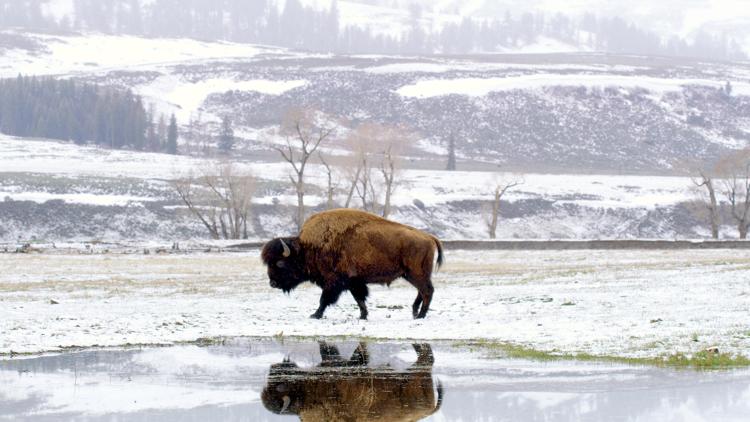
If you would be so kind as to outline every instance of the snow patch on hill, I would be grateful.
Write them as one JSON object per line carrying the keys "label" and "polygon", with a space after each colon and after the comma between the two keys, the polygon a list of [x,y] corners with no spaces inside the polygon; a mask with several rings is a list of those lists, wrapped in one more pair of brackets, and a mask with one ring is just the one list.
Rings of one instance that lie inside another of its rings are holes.
{"label": "snow patch on hill", "polygon": [[[689,199],[691,186],[689,178],[679,177],[588,175],[512,174],[500,172],[470,171],[403,170],[393,200],[394,205],[410,206],[415,198],[430,206],[456,201],[477,199],[491,200],[493,185],[508,180],[522,180],[523,184],[508,193],[508,200],[542,198],[559,202],[606,208],[638,208],[651,209],[658,205],[672,204]],[[167,180],[178,178],[217,165],[214,160],[164,154],[113,150],[47,141],[34,141],[0,135],[0,169],[9,173],[33,173],[78,176],[120,177]],[[287,182],[291,170],[286,163],[245,162],[237,165],[268,181]],[[323,166],[311,163],[306,174],[309,183],[322,188],[326,186],[327,174]],[[324,200],[311,195],[311,204]],[[273,198],[269,196],[260,203],[271,203]],[[291,195],[287,198],[289,205],[295,202]],[[344,179],[343,173],[333,176]],[[575,198],[583,194],[587,199]],[[280,195],[271,195],[279,200]]]}
{"label": "snow patch on hill", "polygon": [[148,84],[136,87],[135,91],[142,96],[153,99],[161,111],[167,114],[174,113],[180,122],[187,122],[193,113],[197,112],[208,96],[212,94],[223,93],[230,91],[250,91],[270,95],[279,95],[293,89],[301,87],[307,84],[307,80],[294,80],[290,81],[261,79],[249,80],[236,80],[229,78],[216,78],[191,82],[174,75],[165,75]]}
{"label": "snow patch on hill", "polygon": [[[361,70],[373,74],[423,73],[474,72],[528,70],[532,71],[587,72],[633,72],[650,69],[642,66],[610,65],[590,65],[569,63],[551,64],[540,63],[536,64],[515,63],[507,62],[481,62],[465,60],[434,59],[430,61],[401,62],[363,68],[343,68],[329,67],[321,70]],[[492,57],[503,57],[501,56],[488,56]]]}
{"label": "snow patch on hill", "polygon": [[[492,92],[518,90],[540,89],[547,87],[567,87],[606,88],[610,87],[632,89],[644,89],[656,93],[679,92],[686,86],[704,86],[719,89],[723,87],[726,81],[704,79],[683,79],[661,78],[641,76],[544,73],[494,78],[464,78],[423,80],[400,88],[395,92],[405,97],[427,98],[455,94],[473,96],[483,96]],[[733,85],[733,93],[739,95],[750,95],[750,83],[736,81]]]}
{"label": "snow patch on hill", "polygon": [[64,75],[72,73],[93,72],[126,68],[131,69],[186,62],[228,59],[249,59],[263,53],[284,54],[286,49],[225,42],[205,42],[189,39],[181,39],[143,38],[131,36],[117,36],[92,33],[70,36],[23,33],[44,45],[43,51],[31,51],[20,49],[9,50],[0,55],[0,77],[14,77],[19,74],[32,75]]}
{"label": "snow patch on hill", "polygon": [[0,188],[0,199],[18,201],[31,201],[42,204],[48,201],[57,200],[72,204],[81,204],[101,206],[124,206],[131,205],[147,201],[153,201],[157,198],[152,198],[127,195],[116,195],[94,194],[83,193],[69,194],[54,194],[46,192],[40,192],[13,190],[5,188]]}
{"label": "snow patch on hill", "polygon": [[[10,214],[0,237],[5,239],[28,238],[55,240],[96,238],[108,240],[186,238],[203,235],[202,227],[182,226],[191,221],[167,181],[217,168],[218,161],[163,154],[111,150],[45,141],[38,141],[0,136],[0,167],[9,180],[0,184],[0,202]],[[498,238],[598,238],[673,237],[678,229],[685,234],[691,229],[677,228],[669,219],[670,209],[695,197],[689,178],[644,176],[534,174],[516,175],[502,172],[417,170],[407,169],[401,172],[392,200],[394,220],[431,231],[446,239],[486,239],[488,210],[481,207],[493,201],[493,189],[496,184],[519,179],[524,183],[505,194]],[[287,213],[296,206],[296,197],[289,183],[290,169],[286,163],[245,162],[236,164],[239,171],[246,171],[258,177],[259,188],[253,200],[256,223],[251,239],[262,240],[270,233],[283,234],[291,227]],[[24,220],[25,210],[41,211],[53,206],[55,215],[65,208],[74,213],[96,212],[98,224],[79,232],[75,221],[31,223]],[[327,174],[322,165],[309,164],[305,181],[310,185],[304,202],[311,210],[326,203]],[[335,199],[343,205],[348,178],[343,170],[335,169],[332,181],[339,186]],[[133,219],[159,227],[159,231],[138,232],[129,221]],[[88,211],[75,205],[107,207]],[[66,205],[45,203],[61,199]],[[34,208],[28,201],[41,205]],[[129,207],[126,212],[116,207]]]}

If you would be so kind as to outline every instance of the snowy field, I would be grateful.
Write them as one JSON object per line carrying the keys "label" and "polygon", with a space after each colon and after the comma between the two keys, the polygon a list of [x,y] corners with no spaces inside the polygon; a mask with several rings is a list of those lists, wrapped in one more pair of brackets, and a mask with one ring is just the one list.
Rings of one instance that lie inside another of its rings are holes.
{"label": "snowy field", "polygon": [[[638,237],[631,227],[655,210],[667,208],[695,198],[694,186],[688,177],[599,175],[515,174],[481,171],[446,171],[409,169],[401,172],[391,203],[397,208],[391,218],[404,223],[433,231],[436,220],[442,225],[440,234],[445,239],[485,239],[487,210],[464,210],[453,205],[464,201],[492,201],[493,186],[504,181],[523,180],[523,184],[509,191],[503,199],[512,203],[522,201],[546,201],[563,211],[516,217],[505,217],[498,229],[498,238],[581,238]],[[183,156],[107,149],[48,141],[33,141],[0,135],[0,201],[31,201],[41,204],[51,200],[61,200],[68,204],[100,206],[140,206],[157,201],[169,201],[174,195],[168,182],[195,172],[217,168],[214,160]],[[273,204],[296,205],[296,198],[288,182],[290,168],[286,163],[242,162],[236,164],[239,169],[251,172],[263,183],[277,188],[260,190],[253,200],[254,204]],[[326,173],[321,165],[311,163],[306,176],[307,182],[316,187],[307,191],[306,206],[315,206],[325,202]],[[336,199],[343,204],[346,195],[347,175],[338,169],[334,175],[334,182],[339,187]],[[5,241],[36,234],[31,228],[19,229],[6,236]],[[289,226],[277,217],[269,216],[262,221],[275,229]],[[134,191],[120,186],[122,180],[132,180],[145,187]],[[586,209],[579,215],[568,215],[565,207]],[[628,214],[628,219],[612,215],[612,211]],[[659,236],[672,239],[672,233],[666,230]],[[725,225],[726,235],[734,236],[733,229]],[[116,241],[125,240],[120,236],[99,240]],[[73,188],[60,189],[62,182],[72,184]],[[415,200],[426,208],[424,212],[415,206]],[[170,202],[166,207],[181,206],[180,202]],[[39,232],[38,238],[46,238],[45,233]],[[36,182],[26,182],[31,176]],[[60,241],[72,239],[50,239]]]}
{"label": "snowy field", "polygon": [[54,254],[0,254],[0,353],[53,351],[61,348],[181,342],[216,336],[359,336],[396,339],[487,339],[513,343],[550,351],[638,357],[653,357],[678,352],[696,352],[716,345],[722,352],[746,353],[750,345],[750,327],[747,317],[750,307],[750,251],[727,250],[637,251],[448,251],[447,264],[435,277],[436,293],[427,320],[412,320],[410,306],[417,292],[405,282],[397,281],[389,288],[373,286],[369,302],[370,320],[360,322],[355,302],[347,293],[319,320],[307,319],[317,306],[320,289],[307,283],[287,296],[270,287],[257,252],[182,255]]}
{"label": "snowy field", "polygon": [[[428,205],[460,200],[482,198],[487,200],[491,199],[493,183],[518,179],[523,181],[522,185],[508,193],[508,198],[514,199],[538,197],[570,202],[577,196],[587,198],[574,200],[580,204],[605,208],[634,207],[652,208],[692,199],[691,180],[684,177],[601,175],[512,174],[499,172],[461,171],[402,170],[393,201],[395,205],[408,205],[416,198]],[[216,166],[215,160],[163,154],[116,150],[51,141],[31,141],[0,134],[0,173],[30,173],[72,177],[93,176],[105,178],[128,177],[142,179],[171,180],[186,176],[190,171],[198,171]],[[286,182],[291,171],[287,163],[242,162],[236,165],[250,171],[258,177],[269,181]],[[45,195],[40,192],[36,197],[30,192],[15,191],[10,187],[4,187],[0,180],[0,198],[8,197],[17,200],[74,199],[61,195]],[[307,174],[309,182],[323,188],[327,177],[322,165],[312,164]],[[128,197],[116,199],[120,201],[137,201],[145,198]],[[323,198],[315,198],[308,204],[314,204]],[[90,198],[93,203],[102,203],[94,198]],[[343,179],[344,174],[337,174],[338,179]]]}

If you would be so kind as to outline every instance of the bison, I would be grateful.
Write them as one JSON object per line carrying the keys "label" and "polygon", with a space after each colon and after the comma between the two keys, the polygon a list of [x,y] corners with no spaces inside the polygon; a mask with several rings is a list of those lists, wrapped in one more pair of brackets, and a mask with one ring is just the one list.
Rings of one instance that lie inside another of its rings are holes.
{"label": "bison", "polygon": [[265,244],[261,253],[262,260],[267,267],[271,286],[287,293],[304,281],[311,281],[322,288],[319,307],[310,317],[318,319],[322,317],[327,306],[336,303],[342,291],[349,290],[360,308],[360,319],[367,319],[368,312],[366,302],[369,293],[367,285],[371,283],[390,285],[396,278],[403,277],[419,291],[411,309],[414,318],[424,318],[428,312],[434,290],[431,278],[436,249],[438,269],[443,262],[442,243],[435,237],[411,227],[391,221],[366,212],[348,209],[337,209],[314,214],[304,223],[298,236],[273,239]]}
{"label": "bison", "polygon": [[361,343],[348,361],[341,358],[336,347],[320,342],[320,351],[322,362],[316,367],[302,370],[294,363],[286,361],[271,366],[266,385],[261,395],[264,406],[273,413],[285,415],[296,415],[303,421],[416,421],[427,417],[438,411],[443,400],[443,388],[438,380],[436,388],[432,377],[433,355],[429,344],[413,344],[418,356],[417,362],[404,371],[398,372],[388,367],[368,367],[368,354],[366,344]]}

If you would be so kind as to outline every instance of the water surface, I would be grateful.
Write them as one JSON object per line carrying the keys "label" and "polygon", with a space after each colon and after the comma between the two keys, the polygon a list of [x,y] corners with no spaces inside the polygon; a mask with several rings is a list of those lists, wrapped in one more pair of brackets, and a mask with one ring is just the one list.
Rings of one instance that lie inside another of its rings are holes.
{"label": "water surface", "polygon": [[463,349],[448,343],[362,343],[354,341],[286,341],[239,339],[220,345],[80,351],[48,356],[0,360],[0,420],[59,421],[183,421],[226,420],[235,421],[324,420],[537,421],[716,421],[747,421],[750,414],[750,370],[701,372],[592,362],[542,362],[507,359],[488,359],[482,352]]}

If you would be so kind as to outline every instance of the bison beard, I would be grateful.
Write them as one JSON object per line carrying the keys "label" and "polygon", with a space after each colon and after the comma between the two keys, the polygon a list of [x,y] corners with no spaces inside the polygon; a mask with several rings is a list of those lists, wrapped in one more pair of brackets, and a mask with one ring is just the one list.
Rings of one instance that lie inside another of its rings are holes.
{"label": "bison beard", "polygon": [[268,269],[270,285],[287,293],[304,281],[311,281],[322,288],[320,304],[312,318],[321,318],[327,306],[336,303],[342,291],[349,290],[360,308],[360,319],[367,319],[368,283],[389,284],[401,276],[419,291],[411,309],[415,318],[424,318],[429,308],[434,290],[431,280],[436,250],[438,267],[443,263],[442,245],[437,238],[416,229],[358,210],[341,209],[322,212],[314,215],[305,222],[298,237],[276,238],[265,244],[261,256]]}

